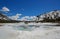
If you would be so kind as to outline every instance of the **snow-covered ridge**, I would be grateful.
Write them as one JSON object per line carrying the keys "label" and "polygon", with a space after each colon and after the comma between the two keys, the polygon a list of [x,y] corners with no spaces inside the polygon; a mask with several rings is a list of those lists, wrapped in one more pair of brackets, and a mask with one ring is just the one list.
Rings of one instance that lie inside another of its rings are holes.
{"label": "snow-covered ridge", "polygon": [[43,20],[43,18],[54,19],[58,18],[59,16],[60,18],[60,11],[58,10],[53,10],[55,11],[47,12],[46,13],[46,14],[36,16],[38,17],[38,20]]}
{"label": "snow-covered ridge", "polygon": [[8,20],[9,18],[5,15],[1,13],[0,14],[0,20]]}

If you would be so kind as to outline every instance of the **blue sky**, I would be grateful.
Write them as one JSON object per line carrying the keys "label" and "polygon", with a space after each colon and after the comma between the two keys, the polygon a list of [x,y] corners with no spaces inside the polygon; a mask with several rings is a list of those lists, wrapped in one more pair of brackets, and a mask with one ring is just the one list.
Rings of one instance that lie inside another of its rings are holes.
{"label": "blue sky", "polygon": [[10,11],[7,13],[3,13],[9,16],[16,15],[18,13],[23,15],[21,16],[36,16],[40,14],[44,14],[42,13],[54,10],[60,10],[60,0],[0,0],[0,9],[3,7],[7,7]]}

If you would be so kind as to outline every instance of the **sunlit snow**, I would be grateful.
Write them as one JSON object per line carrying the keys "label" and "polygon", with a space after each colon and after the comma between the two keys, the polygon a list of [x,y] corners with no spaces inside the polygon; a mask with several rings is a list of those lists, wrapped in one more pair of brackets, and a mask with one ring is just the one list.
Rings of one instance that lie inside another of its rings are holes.
{"label": "sunlit snow", "polygon": [[16,24],[9,23],[11,24],[5,24],[1,26],[0,27],[0,39],[60,39],[60,26],[45,26],[41,24],[41,25],[37,27],[38,26],[32,25],[27,26],[25,23],[24,25],[24,23],[20,25],[21,24],[16,23]]}

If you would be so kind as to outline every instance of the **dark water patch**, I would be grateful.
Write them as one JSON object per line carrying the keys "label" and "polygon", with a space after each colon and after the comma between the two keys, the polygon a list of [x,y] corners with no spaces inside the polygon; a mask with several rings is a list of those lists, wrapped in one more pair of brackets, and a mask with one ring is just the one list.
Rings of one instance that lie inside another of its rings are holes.
{"label": "dark water patch", "polygon": [[20,26],[13,26],[14,29],[19,30],[25,30],[23,31],[27,30],[25,31],[31,31],[35,29],[37,27],[32,25],[26,26],[22,25]]}
{"label": "dark water patch", "polygon": [[31,31],[37,28],[45,30],[52,29],[55,27],[58,27],[56,26],[49,26],[51,25],[47,26],[43,26],[31,25],[26,26],[28,25],[20,25],[18,26],[13,26],[13,29],[18,30],[27,31]]}

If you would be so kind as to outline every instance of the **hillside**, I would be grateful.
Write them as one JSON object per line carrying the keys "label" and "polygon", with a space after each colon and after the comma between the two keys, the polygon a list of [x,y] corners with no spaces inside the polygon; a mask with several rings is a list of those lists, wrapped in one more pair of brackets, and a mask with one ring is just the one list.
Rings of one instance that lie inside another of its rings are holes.
{"label": "hillside", "polygon": [[13,20],[9,18],[5,15],[1,13],[0,14],[0,23],[16,23],[20,21],[14,20]]}
{"label": "hillside", "polygon": [[38,19],[36,20],[43,22],[60,22],[60,11],[58,10],[54,10],[54,11],[43,13],[45,14],[39,15],[37,17]]}

